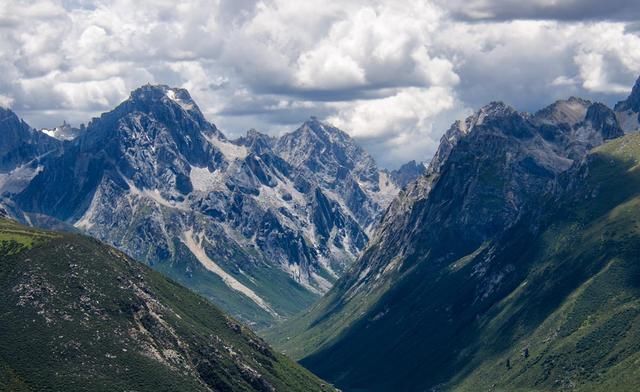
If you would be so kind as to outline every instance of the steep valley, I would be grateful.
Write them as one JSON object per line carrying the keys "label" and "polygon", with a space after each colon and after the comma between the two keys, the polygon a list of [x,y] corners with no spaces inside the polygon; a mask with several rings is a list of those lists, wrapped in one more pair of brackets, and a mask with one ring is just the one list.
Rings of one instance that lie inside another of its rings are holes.
{"label": "steep valley", "polygon": [[447,131],[426,175],[408,187],[388,209],[378,230],[352,270],[311,310],[268,333],[269,339],[310,369],[348,391],[427,390],[488,390],[511,391],[552,390],[607,390],[632,391],[638,388],[636,361],[638,357],[638,243],[637,207],[640,200],[640,137],[635,131],[623,137],[616,113],[602,105],[572,98],[552,105],[533,115],[517,113],[503,104],[491,104]]}

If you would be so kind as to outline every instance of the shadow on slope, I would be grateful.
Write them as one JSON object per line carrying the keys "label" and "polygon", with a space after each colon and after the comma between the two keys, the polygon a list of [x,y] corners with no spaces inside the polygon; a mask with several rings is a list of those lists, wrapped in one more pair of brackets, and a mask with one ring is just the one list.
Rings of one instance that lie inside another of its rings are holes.
{"label": "shadow on slope", "polygon": [[[639,137],[630,136],[609,143],[596,151],[580,169],[570,173],[584,182],[566,178],[568,192],[560,200],[552,199],[540,203],[544,208],[534,215],[524,217],[498,240],[482,246],[472,255],[444,265],[429,262],[429,249],[425,247],[416,260],[406,262],[411,268],[355,323],[317,352],[303,359],[301,363],[348,391],[421,390],[435,387],[477,390],[478,386],[505,386],[509,391],[515,388],[546,389],[573,384],[593,385],[611,380],[606,372],[637,355],[636,344],[621,344],[622,340],[640,341],[626,336],[626,330],[640,321],[636,309],[640,272],[636,263],[639,252],[638,224],[640,217],[640,173],[637,166],[640,156]],[[600,316],[588,333],[580,329],[592,314]],[[619,344],[621,349],[612,352],[611,347]],[[567,374],[567,368],[582,370]],[[456,247],[455,241],[441,245]],[[574,313],[565,315],[569,307]]]}

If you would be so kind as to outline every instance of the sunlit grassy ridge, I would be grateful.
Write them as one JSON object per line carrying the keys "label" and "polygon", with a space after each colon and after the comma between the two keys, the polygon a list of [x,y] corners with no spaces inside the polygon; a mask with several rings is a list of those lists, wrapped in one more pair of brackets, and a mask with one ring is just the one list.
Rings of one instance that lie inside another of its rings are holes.
{"label": "sunlit grassy ridge", "polygon": [[4,219],[0,219],[0,254],[7,255],[18,253],[23,250],[29,249],[36,244],[39,244],[56,237],[56,235],[52,233],[31,231],[23,227],[12,221]]}

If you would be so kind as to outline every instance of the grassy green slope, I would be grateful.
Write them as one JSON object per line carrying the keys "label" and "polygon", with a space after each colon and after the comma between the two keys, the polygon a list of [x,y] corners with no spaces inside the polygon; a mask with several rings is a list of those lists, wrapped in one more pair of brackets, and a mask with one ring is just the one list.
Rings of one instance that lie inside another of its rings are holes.
{"label": "grassy green slope", "polygon": [[557,211],[552,217],[553,224],[534,244],[539,249],[526,279],[514,290],[494,307],[482,321],[482,335],[485,340],[468,367],[449,384],[456,389],[476,391],[478,387],[497,390],[541,390],[562,389],[632,391],[640,389],[640,228],[640,136],[634,135],[613,141],[600,148],[590,157],[585,185],[578,190],[575,198]]}
{"label": "grassy green slope", "polygon": [[611,142],[595,150],[563,198],[546,204],[540,216],[527,218],[498,240],[484,245],[471,255],[447,265],[417,264],[395,280],[394,285],[344,303],[331,298],[344,292],[339,287],[309,312],[271,334],[273,341],[318,374],[348,391],[426,390],[501,391],[593,390],[634,391],[640,388],[640,201],[640,135],[630,135]]}
{"label": "grassy green slope", "polygon": [[226,316],[204,299],[115,250],[87,237],[28,229],[7,220],[0,219],[0,390],[45,391],[49,390],[82,391],[90,390],[183,391],[319,391],[328,389],[320,379],[271,349],[261,340],[244,327]]}

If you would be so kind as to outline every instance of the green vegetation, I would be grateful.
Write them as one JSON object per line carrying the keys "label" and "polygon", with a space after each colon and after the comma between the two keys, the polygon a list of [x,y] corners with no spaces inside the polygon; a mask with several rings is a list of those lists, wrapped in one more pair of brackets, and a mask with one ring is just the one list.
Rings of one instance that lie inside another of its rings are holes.
{"label": "green vegetation", "polygon": [[11,255],[16,254],[23,250],[32,248],[34,246],[55,237],[55,234],[42,232],[34,233],[13,222],[8,220],[0,219],[0,255]]}
{"label": "green vegetation", "polygon": [[640,371],[637,364],[640,359],[640,266],[638,262],[640,247],[640,136],[634,135],[612,141],[596,150],[589,159],[586,183],[548,218],[552,225],[532,244],[536,255],[531,262],[528,274],[519,286],[492,308],[479,324],[485,342],[479,344],[477,352],[465,371],[458,374],[450,384],[456,390],[475,391],[481,386],[486,389],[513,391],[577,389],[587,391],[635,391],[640,389]]}
{"label": "green vegetation", "polygon": [[138,391],[321,391],[330,389],[321,380],[269,347],[245,327],[223,314],[206,300],[119,252],[87,237],[29,229],[6,220],[0,221],[0,390],[39,391],[133,390]]}
{"label": "green vegetation", "polygon": [[539,201],[539,208],[499,238],[484,244],[466,256],[440,266],[430,261],[427,243],[414,259],[404,261],[409,267],[393,278],[394,283],[347,298],[348,284],[343,281],[309,312],[267,334],[269,340],[309,368],[348,391],[426,390],[485,391],[547,391],[551,390],[612,391],[640,391],[640,235],[640,134],[614,140],[595,150],[581,168],[564,179],[567,189],[560,198]]}

